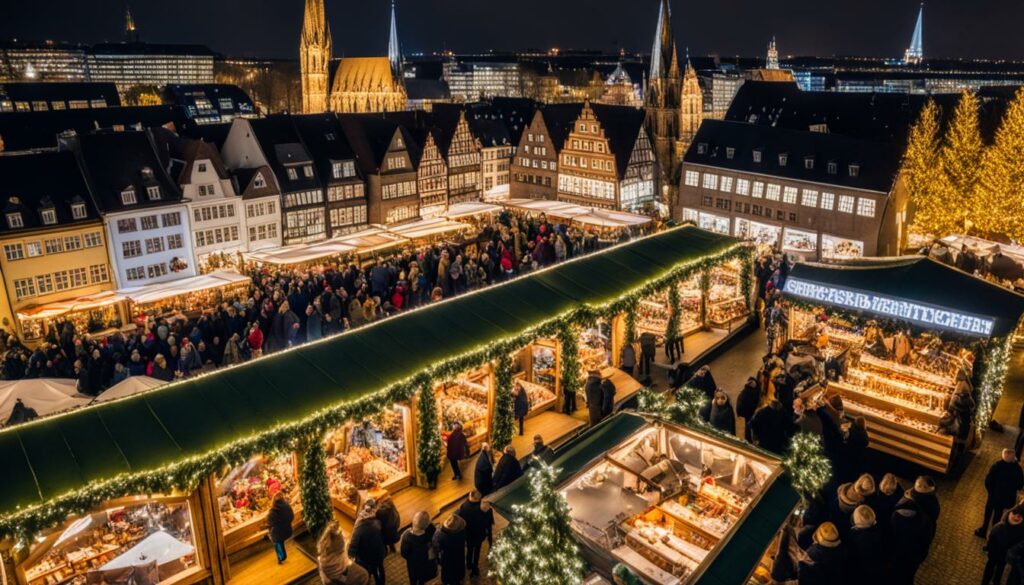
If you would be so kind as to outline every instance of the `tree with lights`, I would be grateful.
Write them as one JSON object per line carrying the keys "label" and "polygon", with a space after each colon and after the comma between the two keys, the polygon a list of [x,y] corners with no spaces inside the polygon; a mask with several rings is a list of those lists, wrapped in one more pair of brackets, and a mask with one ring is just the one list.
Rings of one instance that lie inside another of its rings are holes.
{"label": "tree with lights", "polygon": [[798,432],[792,439],[784,460],[784,466],[789,473],[793,487],[805,502],[811,500],[832,477],[832,469],[830,461],[824,454],[824,448],[820,436],[807,432]]}
{"label": "tree with lights", "polygon": [[578,585],[581,581],[585,567],[572,533],[568,506],[563,495],[555,489],[557,470],[543,462],[537,462],[528,474],[530,494],[529,503],[513,505],[513,521],[501,534],[489,553],[491,575],[502,585]]}
{"label": "tree with lights", "polygon": [[514,407],[514,399],[512,394],[514,386],[512,358],[507,353],[503,353],[497,360],[495,372],[495,402],[491,438],[492,446],[499,451],[503,450],[507,445],[511,444],[515,430]]}
{"label": "tree with lights", "polygon": [[981,164],[981,169],[973,204],[972,218],[978,231],[986,235],[1004,235],[1016,240],[1024,239],[1024,155],[1024,88],[1020,88],[1004,114],[993,144],[985,149]]}
{"label": "tree with lights", "polygon": [[909,198],[914,208],[913,229],[916,233],[927,234],[935,234],[944,233],[942,218],[948,215],[946,207],[942,200],[942,192],[937,189],[939,172],[937,167],[939,148],[939,109],[933,100],[929,100],[922,109],[917,121],[911,129],[902,166]]}
{"label": "tree with lights", "polygon": [[307,528],[314,538],[319,537],[320,533],[333,518],[333,507],[330,498],[325,460],[326,454],[322,440],[317,437],[313,437],[308,440],[304,453],[303,460],[299,481],[303,516]]}
{"label": "tree with lights", "polygon": [[941,236],[966,230],[966,221],[971,219],[972,206],[971,201],[977,187],[983,150],[978,118],[978,100],[972,91],[964,91],[955,109],[939,152],[939,176],[936,187],[939,197],[936,213],[934,235]]}
{"label": "tree with lights", "polygon": [[427,478],[428,486],[432,489],[436,486],[441,470],[442,441],[440,431],[437,408],[437,403],[430,384],[424,384],[419,391],[418,410],[419,427],[417,441],[418,448],[417,457],[417,466],[420,472]]}
{"label": "tree with lights", "polygon": [[671,422],[690,425],[703,425],[704,421],[699,416],[699,411],[707,400],[700,390],[687,386],[683,386],[674,393],[674,401],[669,401],[666,394],[647,388],[642,389],[638,395],[637,409],[641,412],[657,416]]}

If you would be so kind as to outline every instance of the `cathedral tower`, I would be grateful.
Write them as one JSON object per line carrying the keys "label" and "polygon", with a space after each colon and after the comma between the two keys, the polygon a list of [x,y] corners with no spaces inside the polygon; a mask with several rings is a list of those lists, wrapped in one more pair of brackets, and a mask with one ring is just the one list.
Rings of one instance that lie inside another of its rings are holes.
{"label": "cathedral tower", "polygon": [[905,52],[903,63],[915,65],[921,63],[924,57],[923,52],[923,2],[919,10],[919,12],[910,45]]}
{"label": "cathedral tower", "polygon": [[768,46],[765,69],[770,70],[776,70],[780,69],[779,55],[778,54],[776,40],[774,36]]}
{"label": "cathedral tower", "polygon": [[680,95],[682,84],[680,68],[675,40],[672,33],[669,0],[661,0],[657,28],[651,55],[651,63],[644,96],[646,115],[645,125],[654,143],[656,156],[665,185],[671,183],[681,155],[677,150],[677,143],[680,137],[679,121],[680,117]]}
{"label": "cathedral tower", "polygon": [[679,153],[685,153],[697,132],[703,120],[703,95],[696,72],[687,57],[682,85],[680,120],[680,130]]}
{"label": "cathedral tower", "polygon": [[325,14],[323,0],[306,0],[303,27],[300,42],[300,59],[303,113],[317,113],[326,111],[328,103],[328,81],[329,65],[332,53],[332,38]]}

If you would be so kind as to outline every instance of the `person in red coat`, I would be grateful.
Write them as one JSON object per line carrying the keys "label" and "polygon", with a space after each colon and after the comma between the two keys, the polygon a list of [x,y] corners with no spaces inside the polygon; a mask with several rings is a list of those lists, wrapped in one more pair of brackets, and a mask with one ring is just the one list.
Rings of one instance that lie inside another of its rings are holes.
{"label": "person in red coat", "polygon": [[463,432],[461,423],[455,423],[453,430],[447,440],[447,444],[446,455],[450,463],[453,470],[453,479],[458,481],[462,479],[460,464],[460,460],[468,457],[468,442],[466,437]]}

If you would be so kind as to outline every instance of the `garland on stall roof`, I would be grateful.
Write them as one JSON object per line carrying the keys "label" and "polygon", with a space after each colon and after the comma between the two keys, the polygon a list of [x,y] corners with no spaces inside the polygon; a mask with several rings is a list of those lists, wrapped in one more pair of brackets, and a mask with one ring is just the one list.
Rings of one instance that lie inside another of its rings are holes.
{"label": "garland on stall roof", "polygon": [[318,538],[321,532],[333,518],[333,507],[330,496],[326,466],[326,455],[323,442],[319,436],[310,439],[303,455],[302,466],[299,481],[304,523],[314,539]]}
{"label": "garland on stall roof", "polygon": [[437,401],[431,384],[425,382],[419,392],[418,408],[417,467],[421,474],[429,478],[437,478],[441,471],[441,462],[442,442],[439,419],[437,409]]}
{"label": "garland on stall roof", "polygon": [[739,275],[740,285],[748,310],[752,312],[755,308],[754,274],[755,255],[751,250],[749,258],[742,260]]}
{"label": "garland on stall roof", "polygon": [[560,382],[564,400],[565,395],[569,394],[576,395],[580,390],[582,383],[582,374],[579,356],[578,336],[574,328],[567,324],[562,324],[558,331],[558,339],[561,350],[561,367]]}
{"label": "garland on stall roof", "polygon": [[683,386],[676,391],[673,396],[674,400],[670,401],[666,393],[656,391],[650,388],[643,388],[638,394],[637,408],[638,412],[658,417],[667,421],[678,424],[699,427],[704,427],[708,430],[715,431],[712,427],[706,425],[700,417],[700,409],[707,404],[707,399],[701,390],[688,386]]}
{"label": "garland on stall roof", "polygon": [[[453,379],[460,373],[474,369],[527,345],[537,339],[558,336],[563,347],[563,386],[563,390],[581,384],[578,361],[575,368],[578,376],[569,380],[572,359],[566,359],[567,350],[577,343],[575,329],[591,325],[597,319],[610,319],[669,286],[674,281],[684,280],[734,259],[751,258],[747,244],[735,244],[721,252],[683,263],[627,293],[592,306],[582,305],[511,337],[498,340],[447,360],[362,398],[322,409],[300,421],[282,424],[250,436],[240,438],[208,452],[183,458],[153,470],[124,473],[105,480],[94,481],[76,490],[50,498],[46,502],[18,509],[0,517],[0,538],[13,535],[25,544],[35,535],[64,521],[70,516],[85,513],[105,501],[131,495],[147,495],[194,491],[204,479],[229,467],[236,467],[259,455],[274,455],[298,450],[302,441],[312,436],[319,436],[351,420],[364,420],[397,403],[409,401],[421,388],[433,388],[436,384]],[[440,468],[440,440],[438,435],[436,452]],[[421,442],[420,454],[426,453]]]}
{"label": "garland on stall roof", "polygon": [[1011,353],[1011,338],[1008,336],[1002,339],[991,339],[989,344],[981,360],[980,382],[977,389],[978,403],[975,415],[976,426],[980,429],[986,428],[992,417],[993,411],[1001,396],[1008,372]]}
{"label": "garland on stall roof", "polygon": [[793,436],[788,450],[783,461],[784,466],[790,475],[792,485],[797,492],[805,502],[810,501],[823,487],[831,479],[832,473],[831,463],[825,455],[822,441],[820,437],[808,432],[800,432]]}
{"label": "garland on stall roof", "polygon": [[512,360],[509,354],[505,353],[496,361],[495,378],[495,403],[491,435],[492,446],[497,450],[502,450],[511,443],[515,432],[514,407],[513,389],[514,385]]}
{"label": "garland on stall roof", "polygon": [[680,338],[680,318],[682,310],[681,301],[681,297],[679,293],[679,282],[675,281],[669,285],[667,296],[669,315],[666,327],[665,338],[667,343]]}
{"label": "garland on stall roof", "polygon": [[700,323],[705,324],[707,323],[708,315],[708,300],[711,284],[711,268],[709,267],[701,271],[700,275],[699,284],[701,293],[700,314]]}
{"label": "garland on stall roof", "polygon": [[625,323],[624,342],[626,344],[632,344],[636,342],[636,309],[637,305],[635,304],[626,308],[624,319]]}

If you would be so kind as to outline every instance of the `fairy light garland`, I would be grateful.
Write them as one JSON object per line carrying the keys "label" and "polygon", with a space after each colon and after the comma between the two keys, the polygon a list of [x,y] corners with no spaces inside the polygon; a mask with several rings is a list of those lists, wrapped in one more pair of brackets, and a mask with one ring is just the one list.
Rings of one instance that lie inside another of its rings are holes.
{"label": "fairy light garland", "polygon": [[825,456],[823,444],[821,438],[814,434],[806,432],[799,432],[793,437],[784,459],[783,463],[790,476],[792,485],[804,501],[808,501],[813,498],[832,477],[832,468],[829,459]]}
{"label": "fairy light garland", "polygon": [[326,467],[326,454],[323,443],[319,438],[313,438],[309,443],[303,455],[303,463],[300,474],[299,482],[303,516],[304,522],[315,539],[333,518],[333,508],[329,493],[328,479]]}
{"label": "fairy light garland", "polygon": [[419,391],[418,408],[418,417],[419,423],[417,441],[417,467],[420,472],[431,484],[435,483],[441,471],[441,459],[442,441],[437,406],[437,401],[434,395],[432,386],[424,384]]}
{"label": "fairy light garland", "polygon": [[513,397],[512,393],[514,384],[513,375],[513,364],[510,355],[505,352],[497,361],[495,369],[495,401],[491,437],[492,446],[496,449],[503,450],[507,445],[511,444],[515,429]]}
{"label": "fairy light garland", "polygon": [[[564,369],[571,371],[576,352],[567,353],[574,346],[578,346],[576,331],[601,319],[608,319],[635,309],[641,300],[697,273],[706,276],[712,268],[734,260],[752,258],[747,244],[736,243],[719,252],[685,262],[625,294],[591,306],[581,305],[516,335],[489,343],[435,365],[369,395],[322,409],[299,421],[286,423],[236,440],[205,453],[181,458],[156,469],[120,474],[51,498],[46,502],[18,509],[0,517],[0,537],[13,536],[26,542],[36,534],[61,522],[71,516],[84,513],[105,501],[125,496],[163,494],[194,491],[204,479],[226,468],[233,468],[258,455],[275,455],[296,451],[309,437],[322,437],[324,433],[351,420],[363,420],[397,403],[409,401],[422,388],[422,396],[429,396],[436,385],[456,378],[458,374],[497,360],[539,338],[558,337],[562,345]],[[430,453],[437,453],[437,472],[440,470],[440,434],[433,435],[428,425],[421,425],[418,465],[421,472],[433,471]],[[433,421],[437,419],[435,404],[433,417],[425,416],[428,407],[420,399],[420,421]],[[579,385],[579,376],[569,379],[563,370],[563,390]]]}

